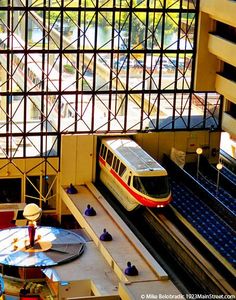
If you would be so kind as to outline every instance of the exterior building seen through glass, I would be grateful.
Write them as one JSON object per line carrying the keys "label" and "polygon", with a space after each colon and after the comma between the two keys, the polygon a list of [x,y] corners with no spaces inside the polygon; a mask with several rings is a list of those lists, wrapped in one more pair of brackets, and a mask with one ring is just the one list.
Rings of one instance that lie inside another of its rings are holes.
{"label": "exterior building seen through glass", "polygon": [[41,0],[31,1],[13,0],[1,0],[0,20],[0,158],[47,156],[58,156],[61,134],[81,133],[128,132],[147,130],[159,131],[164,130],[215,129],[219,128],[220,97],[214,93],[204,93],[193,90],[198,10],[195,0],[141,0],[126,1],[122,0],[70,1]]}

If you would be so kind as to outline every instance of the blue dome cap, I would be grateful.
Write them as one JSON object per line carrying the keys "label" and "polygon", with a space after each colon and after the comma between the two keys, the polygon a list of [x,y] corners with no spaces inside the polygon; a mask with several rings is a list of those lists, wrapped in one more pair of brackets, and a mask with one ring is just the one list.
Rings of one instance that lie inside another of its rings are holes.
{"label": "blue dome cap", "polygon": [[127,262],[127,268],[125,270],[125,274],[129,276],[134,276],[138,275],[138,271],[136,267],[134,266],[136,265],[131,265],[131,262]]}
{"label": "blue dome cap", "polygon": [[111,241],[112,239],[112,238],[111,234],[106,231],[106,228],[105,230],[104,228],[103,233],[100,237],[100,240],[103,241]]}
{"label": "blue dome cap", "polygon": [[96,212],[93,207],[91,207],[88,203],[87,208],[85,211],[85,215],[88,216],[95,216],[96,214]]}
{"label": "blue dome cap", "polygon": [[70,185],[67,189],[68,190],[66,190],[68,194],[76,194],[78,192],[76,188],[71,184]]}

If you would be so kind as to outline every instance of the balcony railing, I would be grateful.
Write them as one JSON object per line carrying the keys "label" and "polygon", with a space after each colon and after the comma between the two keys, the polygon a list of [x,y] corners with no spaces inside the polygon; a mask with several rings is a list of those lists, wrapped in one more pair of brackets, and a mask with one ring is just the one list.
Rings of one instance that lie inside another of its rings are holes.
{"label": "balcony railing", "polygon": [[236,42],[228,41],[230,40],[226,39],[225,38],[215,34],[216,33],[210,33],[209,36],[208,47],[210,52],[216,56],[221,60],[230,64],[236,67],[236,54],[235,56],[236,50]]}
{"label": "balcony railing", "polygon": [[235,92],[236,88],[236,80],[233,80],[226,77],[221,73],[216,75],[216,80],[215,84],[216,90],[219,94],[224,95],[224,97],[234,102],[236,102],[236,96]]}
{"label": "balcony railing", "polygon": [[236,27],[236,20],[235,15],[236,5],[236,1],[222,0],[201,0],[200,3],[200,11],[204,12],[212,16],[213,19],[218,20]]}

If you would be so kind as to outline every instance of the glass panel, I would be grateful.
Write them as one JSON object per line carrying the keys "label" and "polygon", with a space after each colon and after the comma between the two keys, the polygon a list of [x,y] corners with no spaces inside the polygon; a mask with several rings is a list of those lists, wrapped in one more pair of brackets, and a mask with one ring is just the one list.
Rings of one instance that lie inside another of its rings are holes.
{"label": "glass panel", "polygon": [[179,47],[178,28],[179,17],[179,13],[167,13],[165,17],[164,41],[164,45],[163,45],[166,50],[177,50]]}
{"label": "glass panel", "polygon": [[180,7],[180,3],[183,1],[179,0],[167,0],[166,3],[166,7],[169,9],[179,9]]}
{"label": "glass panel", "polygon": [[26,140],[25,149],[26,157],[41,156],[41,137],[39,136],[29,136],[31,137],[27,137]]}
{"label": "glass panel", "polygon": [[24,130],[24,119],[25,113],[24,115],[25,109],[25,104],[24,97],[16,95],[12,95],[11,104],[11,116],[12,128],[12,132],[17,133],[22,133]]}
{"label": "glass panel", "polygon": [[[191,121],[188,114],[194,77],[192,73],[192,59],[195,54],[194,36],[197,12],[195,1],[165,0],[143,0],[127,1],[119,0],[91,1],[87,0],[77,1],[11,1],[11,9],[8,8],[9,1],[3,0],[1,4],[0,21],[0,133],[7,133],[18,138],[19,149],[15,149],[6,139],[5,148],[0,155],[35,156],[56,155],[60,134],[73,133],[126,132],[130,130],[158,129],[162,130],[177,129],[183,126],[188,129],[198,124],[192,122],[196,109],[191,108]],[[214,120],[218,118],[220,102],[209,100],[206,93],[201,93],[204,104],[201,110],[202,121],[200,126],[208,126],[208,119]]]}
{"label": "glass panel", "polygon": [[160,100],[160,106],[161,116],[159,113],[159,121],[158,128],[161,129],[170,129],[174,128],[173,121],[173,114],[174,100],[174,96],[171,94],[164,94],[166,95],[161,95]]}
{"label": "glass panel", "polygon": [[182,13],[181,18],[180,38],[180,44],[179,46],[181,50],[191,50],[193,49],[194,37],[195,19],[195,14],[193,13]]}
{"label": "glass panel", "polygon": [[139,176],[134,176],[133,179],[133,185],[135,189],[142,193],[151,197],[156,198],[165,197],[169,195],[169,190],[168,177],[166,176],[161,176],[151,177],[145,176],[147,177],[142,176],[138,177]]}
{"label": "glass panel", "polygon": [[40,177],[38,176],[27,176],[26,185],[26,193],[25,197],[26,203],[34,203],[40,206],[40,201],[39,203],[40,195]]}
{"label": "glass panel", "polygon": [[[8,5],[8,0],[2,0],[1,3],[1,7],[7,7]],[[0,16],[2,16],[1,13]]]}

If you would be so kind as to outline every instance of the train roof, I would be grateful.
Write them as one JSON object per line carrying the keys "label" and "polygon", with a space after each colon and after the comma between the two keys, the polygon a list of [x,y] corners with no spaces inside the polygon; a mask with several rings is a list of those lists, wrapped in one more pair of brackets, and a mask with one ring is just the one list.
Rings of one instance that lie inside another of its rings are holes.
{"label": "train roof", "polygon": [[130,168],[137,172],[151,171],[163,171],[163,175],[167,173],[165,169],[155,160],[146,152],[134,141],[128,138],[106,138],[102,140],[111,148],[114,153],[116,153],[119,158],[125,162],[125,164],[130,166]]}

